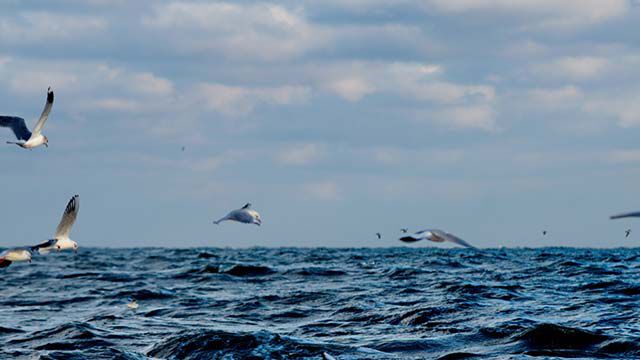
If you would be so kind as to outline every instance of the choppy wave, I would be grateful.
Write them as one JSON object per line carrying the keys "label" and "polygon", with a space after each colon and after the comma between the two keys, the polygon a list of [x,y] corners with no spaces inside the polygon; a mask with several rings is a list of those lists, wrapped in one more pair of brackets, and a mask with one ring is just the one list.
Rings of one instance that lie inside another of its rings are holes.
{"label": "choppy wave", "polygon": [[[464,249],[406,248],[376,249],[254,249],[241,250],[225,249],[82,249],[78,255],[60,254],[36,258],[33,264],[17,264],[3,270],[0,279],[0,358],[83,359],[321,359],[324,352],[338,359],[508,359],[520,357],[630,359],[640,358],[640,249],[593,250],[553,248],[473,251]],[[133,311],[125,306],[133,297],[140,307]]]}

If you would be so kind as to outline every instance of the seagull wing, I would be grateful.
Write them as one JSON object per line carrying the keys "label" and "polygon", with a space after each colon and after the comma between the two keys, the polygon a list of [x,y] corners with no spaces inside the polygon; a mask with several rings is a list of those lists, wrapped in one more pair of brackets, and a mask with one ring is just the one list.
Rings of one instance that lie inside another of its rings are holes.
{"label": "seagull wing", "polygon": [[616,219],[630,217],[640,217],[640,212],[630,212],[628,213],[624,213],[611,216],[610,215],[610,219]]}
{"label": "seagull wing", "polygon": [[54,238],[68,238],[72,227],[76,219],[79,209],[79,195],[75,195],[68,203],[65,210],[62,218],[57,228],[55,233]]}
{"label": "seagull wing", "polygon": [[31,252],[35,252],[36,251],[40,252],[40,249],[47,249],[55,245],[57,241],[56,239],[52,239],[45,241],[33,246],[29,247],[29,249]]}
{"label": "seagull wing", "polygon": [[13,262],[0,257],[0,268],[4,268],[9,266],[9,265]]}
{"label": "seagull wing", "polygon": [[41,115],[39,119],[34,128],[33,134],[38,135],[40,134],[47,120],[53,104],[54,99],[54,95],[53,91],[49,88],[47,92],[47,98],[45,106]]}
{"label": "seagull wing", "polygon": [[462,239],[450,233],[449,233],[442,231],[434,231],[433,233],[438,237],[442,238],[444,242],[445,241],[451,242],[462,246],[475,249],[476,248]]}
{"label": "seagull wing", "polygon": [[27,141],[31,137],[31,133],[27,127],[23,118],[11,116],[0,116],[0,127],[9,127],[13,132],[18,140],[22,140]]}
{"label": "seagull wing", "polygon": [[411,243],[423,240],[428,236],[427,232],[430,230],[422,230],[410,235],[402,236],[399,240],[404,242],[407,243]]}

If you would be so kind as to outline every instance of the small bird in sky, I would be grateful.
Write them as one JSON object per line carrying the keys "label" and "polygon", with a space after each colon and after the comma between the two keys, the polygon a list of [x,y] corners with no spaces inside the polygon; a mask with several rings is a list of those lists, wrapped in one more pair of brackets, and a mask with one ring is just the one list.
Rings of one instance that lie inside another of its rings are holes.
{"label": "small bird in sky", "polygon": [[546,236],[547,232],[546,230],[543,230],[542,233],[543,236]]}
{"label": "small bird in sky", "polygon": [[379,233],[376,233],[377,238],[380,239],[381,239],[381,233],[377,232]]}
{"label": "small bird in sky", "polygon": [[629,237],[630,233],[631,233],[631,229],[627,229],[625,232],[625,238]]}

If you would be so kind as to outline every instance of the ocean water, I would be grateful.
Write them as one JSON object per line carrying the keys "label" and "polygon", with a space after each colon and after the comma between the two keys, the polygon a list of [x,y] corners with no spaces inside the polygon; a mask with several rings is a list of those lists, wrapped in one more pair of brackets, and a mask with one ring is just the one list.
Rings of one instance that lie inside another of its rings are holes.
{"label": "ocean water", "polygon": [[[339,359],[528,359],[575,358],[640,359],[640,249],[601,250],[560,248],[487,250],[423,248],[355,249],[215,249],[107,249],[81,248],[79,252],[35,257],[33,264],[15,264],[1,271],[0,284],[0,359],[321,359],[324,351]],[[129,296],[138,300],[138,310],[126,308]]]}

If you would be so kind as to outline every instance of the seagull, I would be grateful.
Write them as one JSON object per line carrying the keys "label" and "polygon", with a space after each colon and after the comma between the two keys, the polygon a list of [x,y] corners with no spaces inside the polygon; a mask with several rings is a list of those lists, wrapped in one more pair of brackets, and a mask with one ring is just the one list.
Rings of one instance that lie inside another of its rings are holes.
{"label": "seagull", "polygon": [[243,223],[261,225],[262,222],[260,214],[251,208],[251,204],[248,203],[241,208],[234,210],[229,213],[224,217],[214,222],[214,224],[218,224],[223,221],[235,221]]}
{"label": "seagull", "polygon": [[408,231],[408,229],[406,228],[402,228],[401,231],[403,233],[407,233]]}
{"label": "seagull", "polygon": [[13,262],[27,261],[31,262],[31,253],[28,249],[24,248],[12,248],[14,249],[9,249],[0,254],[0,268],[4,268],[9,266]]}
{"label": "seagull", "polygon": [[14,142],[7,141],[8,144],[14,144],[26,149],[32,149],[41,145],[48,147],[48,138],[40,133],[41,132],[47,120],[53,104],[54,98],[54,94],[50,87],[47,89],[47,100],[43,111],[32,133],[27,127],[23,118],[12,116],[0,116],[0,127],[10,127],[18,141]]}
{"label": "seagull", "polygon": [[547,233],[547,231],[545,230],[544,231],[543,229],[542,234],[544,237]]}
{"label": "seagull", "polygon": [[625,236],[626,238],[629,237],[630,233],[631,233],[631,229],[627,229],[625,232]]}
{"label": "seagull", "polygon": [[135,299],[131,299],[130,303],[127,304],[127,308],[132,309],[137,309],[139,306],[136,300]]}
{"label": "seagull", "polygon": [[381,235],[378,231],[378,233],[376,233],[377,238],[380,239],[381,239]]}
{"label": "seagull", "polygon": [[79,195],[74,195],[67,204],[61,220],[57,228],[53,239],[48,240],[35,246],[31,247],[32,251],[37,251],[42,254],[48,253],[54,249],[58,251],[67,250],[72,250],[77,253],[78,246],[77,242],[73,241],[69,237],[71,229],[77,217],[79,210]]}
{"label": "seagull", "polygon": [[631,217],[640,217],[640,212],[630,212],[628,213],[624,213],[611,216],[610,215],[610,219],[617,219]]}
{"label": "seagull", "polygon": [[411,243],[426,239],[435,242],[443,242],[448,241],[465,247],[472,248],[476,248],[465,241],[459,238],[454,235],[441,230],[433,229],[428,229],[426,230],[419,231],[411,235],[405,236],[399,239],[399,240],[407,243]]}

